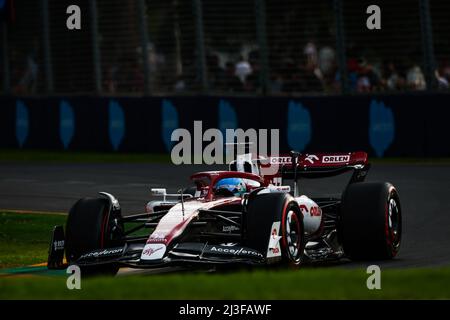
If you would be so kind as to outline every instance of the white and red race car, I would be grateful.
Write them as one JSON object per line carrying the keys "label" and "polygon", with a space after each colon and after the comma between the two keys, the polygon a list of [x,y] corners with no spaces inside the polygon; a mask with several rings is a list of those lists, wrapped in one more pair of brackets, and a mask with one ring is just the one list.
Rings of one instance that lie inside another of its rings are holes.
{"label": "white and red race car", "polygon": [[[266,158],[265,164],[249,155],[240,156],[230,164],[228,171],[213,171],[196,173],[190,177],[194,186],[174,194],[167,194],[166,189],[152,189],[153,195],[159,195],[161,199],[148,202],[145,213],[122,216],[118,199],[107,193],[101,193],[102,197],[80,199],[70,210],[65,229],[61,226],[55,226],[50,246],[48,268],[63,268],[70,264],[76,264],[86,272],[94,274],[115,274],[120,267],[150,268],[178,265],[186,266],[243,264],[266,265],[285,263],[298,266],[305,262],[345,258],[361,260],[391,259],[398,253],[402,230],[402,220],[399,196],[394,186],[389,183],[369,183],[363,182],[370,167],[366,152],[356,152],[341,154],[300,154],[292,152],[289,156]],[[300,193],[300,183],[302,179],[334,176],[352,170],[351,179],[340,197],[328,197],[310,198]],[[275,174],[264,174],[264,167],[276,163],[279,167]],[[68,264],[62,262],[65,255]]]}

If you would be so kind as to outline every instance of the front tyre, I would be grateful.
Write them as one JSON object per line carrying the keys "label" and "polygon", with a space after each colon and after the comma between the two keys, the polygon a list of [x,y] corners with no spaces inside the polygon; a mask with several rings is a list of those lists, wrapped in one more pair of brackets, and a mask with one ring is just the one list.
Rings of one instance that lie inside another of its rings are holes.
{"label": "front tyre", "polygon": [[292,266],[297,266],[301,264],[303,256],[305,243],[304,242],[304,234],[303,217],[296,201],[292,201],[287,204],[285,209],[282,214],[281,229],[282,239],[281,237],[282,249],[282,253],[285,260]]}
{"label": "front tyre", "polygon": [[396,256],[399,250],[400,246],[402,231],[402,214],[399,196],[394,186],[389,183],[356,183],[348,186],[342,197],[341,216],[339,233],[345,254],[350,258],[354,260],[384,260],[391,259]]}
{"label": "front tyre", "polygon": [[[70,211],[68,217],[66,225],[66,258],[69,264],[76,264],[77,259],[79,259],[81,255],[94,250],[123,245],[120,232],[123,228],[120,214],[116,213],[117,216],[113,216],[111,210],[109,200],[101,198],[85,198],[77,201]],[[119,268],[116,264],[101,264],[92,266],[79,266],[83,275],[115,275]]]}
{"label": "front tyre", "polygon": [[[295,266],[299,266],[303,260],[305,242],[303,221],[303,217],[296,201],[290,194],[274,192],[270,193],[259,194],[249,201],[247,211],[245,215],[246,223],[246,234],[247,240],[246,245],[256,249],[264,254],[268,251],[267,243],[267,237],[270,236],[269,245],[271,241],[279,241],[281,253],[281,259],[283,263]],[[271,230],[272,224],[277,221],[280,222],[279,230],[275,229]],[[279,252],[271,251],[276,256]]]}

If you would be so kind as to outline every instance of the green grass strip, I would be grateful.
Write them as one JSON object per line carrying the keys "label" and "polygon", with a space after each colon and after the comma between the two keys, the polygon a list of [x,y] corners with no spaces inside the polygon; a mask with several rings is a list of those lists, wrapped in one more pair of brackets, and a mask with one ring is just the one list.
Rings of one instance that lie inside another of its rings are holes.
{"label": "green grass strip", "polygon": [[41,263],[47,261],[48,249],[51,237],[52,230],[55,225],[64,225],[67,217],[63,215],[41,214],[32,214],[12,213],[2,212],[0,215],[0,268],[7,268],[20,266],[24,266]]}
{"label": "green grass strip", "polygon": [[367,275],[365,270],[357,269],[327,268],[306,268],[295,270],[262,270],[250,272],[218,273],[209,274],[188,273],[163,275],[129,276],[110,278],[93,278],[81,280],[81,290],[67,290],[65,277],[14,277],[10,278],[0,277],[0,299],[450,299],[450,269],[427,269],[383,270],[381,278],[381,290],[368,290],[366,286]]}

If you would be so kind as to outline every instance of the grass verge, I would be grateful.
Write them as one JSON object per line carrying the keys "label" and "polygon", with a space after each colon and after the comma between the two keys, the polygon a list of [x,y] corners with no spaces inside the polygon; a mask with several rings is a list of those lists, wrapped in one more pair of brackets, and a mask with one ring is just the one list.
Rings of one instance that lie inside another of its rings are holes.
{"label": "grass verge", "polygon": [[[6,212],[0,212],[0,268],[22,267],[40,263],[47,261],[48,248],[53,227],[57,225],[65,225],[67,216],[61,213],[57,214],[47,213],[32,213],[17,211],[10,211]],[[133,235],[143,235],[148,234],[149,229],[143,229],[133,233]],[[141,223],[126,223],[126,230],[129,230]]]}
{"label": "grass verge", "polygon": [[318,269],[307,268],[298,270],[278,270],[274,271],[262,270],[247,272],[203,274],[194,273],[142,276],[127,276],[111,278],[94,278],[81,280],[81,290],[67,290],[65,277],[22,277],[16,278],[0,277],[0,299],[450,299],[450,269],[430,269],[388,270],[382,271],[381,290],[368,290],[366,286],[367,275],[365,270],[358,269],[322,268]]}
{"label": "grass verge", "polygon": [[29,214],[1,212],[0,215],[0,268],[14,267],[35,264],[47,261],[48,247],[51,237],[51,232],[54,225],[64,225],[66,218],[64,215],[41,214]]}

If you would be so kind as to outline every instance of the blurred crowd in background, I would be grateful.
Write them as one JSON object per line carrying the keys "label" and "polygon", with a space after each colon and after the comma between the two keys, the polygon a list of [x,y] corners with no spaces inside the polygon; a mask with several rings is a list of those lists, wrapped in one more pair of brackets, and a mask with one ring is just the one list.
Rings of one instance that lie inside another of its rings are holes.
{"label": "blurred crowd in background", "polygon": [[[287,0],[273,1],[244,0],[188,1],[140,1],[124,3],[116,0],[95,2],[95,12],[88,0],[80,1],[83,14],[83,27],[81,31],[64,31],[66,1],[37,1],[32,4],[23,0],[9,0],[14,6],[14,17],[2,21],[3,46],[1,88],[3,92],[20,95],[97,93],[109,95],[124,94],[248,94],[252,95],[339,94],[344,92],[342,77],[346,79],[348,93],[374,93],[435,90],[448,90],[450,77],[450,24],[444,12],[450,12],[450,2],[430,1],[430,24],[432,32],[433,56],[425,55],[424,24],[420,0],[387,2],[383,9],[383,30],[373,31],[365,29],[365,12],[357,0],[333,0],[316,2]],[[343,27],[341,36],[337,29],[337,19],[342,19]],[[48,16],[49,29],[42,30],[43,19]],[[336,10],[336,3],[340,3],[342,8],[341,17]],[[432,65],[431,76],[427,74],[427,64]],[[41,31],[49,32],[46,38]]]}
{"label": "blurred crowd in background", "polygon": [[[335,47],[327,45],[319,47],[313,42],[308,42],[300,53],[291,56],[284,55],[277,58],[278,64],[271,66],[270,86],[269,91],[273,94],[293,93],[297,92],[340,93],[341,89],[340,75],[336,59]],[[378,58],[371,61],[356,51],[350,50],[346,63],[350,90],[358,93],[415,90],[421,91],[427,88],[424,72],[419,64],[399,58],[386,59]],[[260,72],[261,69],[258,50],[246,50],[250,46],[245,46],[234,58],[218,52],[212,52],[207,56],[208,78],[213,89],[228,92],[262,92]],[[435,73],[436,80],[440,89],[449,89],[450,67],[448,61],[443,60]],[[179,90],[186,90],[186,85],[182,79],[174,89]]]}

